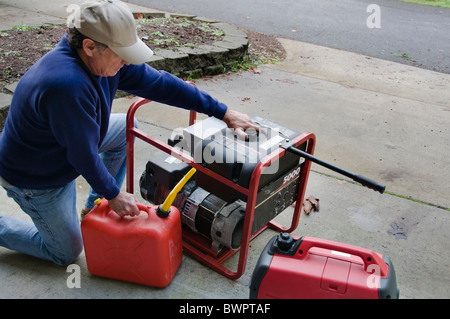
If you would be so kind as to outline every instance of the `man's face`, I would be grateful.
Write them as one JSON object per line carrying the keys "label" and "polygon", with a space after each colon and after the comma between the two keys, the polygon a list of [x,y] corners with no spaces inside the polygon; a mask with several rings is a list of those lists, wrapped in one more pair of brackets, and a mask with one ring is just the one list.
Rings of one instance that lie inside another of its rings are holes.
{"label": "man's face", "polygon": [[106,48],[96,45],[93,41],[89,39],[85,39],[83,49],[81,50],[82,56],[81,54],[82,59],[91,72],[95,75],[99,76],[108,77],[115,76],[120,69],[125,65],[129,65],[129,63],[121,58],[110,49]]}
{"label": "man's face", "polygon": [[109,48],[103,49],[99,49],[97,48],[94,52],[91,60],[90,67],[92,73],[99,76],[107,77],[111,76],[115,76],[120,69],[125,65],[129,65],[129,63],[124,60],[116,54]]}

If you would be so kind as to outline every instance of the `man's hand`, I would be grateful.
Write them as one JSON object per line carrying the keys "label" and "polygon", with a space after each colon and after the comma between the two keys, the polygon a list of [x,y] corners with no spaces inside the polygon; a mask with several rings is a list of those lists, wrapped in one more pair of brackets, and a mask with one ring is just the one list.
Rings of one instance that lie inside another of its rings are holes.
{"label": "man's hand", "polygon": [[226,123],[229,128],[235,129],[235,133],[243,138],[247,139],[248,137],[247,133],[244,132],[245,130],[250,129],[257,131],[260,129],[258,125],[254,124],[248,115],[234,110],[228,109],[224,116],[222,120]]}
{"label": "man's hand", "polygon": [[134,195],[126,192],[121,192],[115,198],[108,201],[110,208],[120,216],[123,217],[128,215],[132,216],[136,216],[140,214],[140,210],[138,208],[136,204],[137,200]]}

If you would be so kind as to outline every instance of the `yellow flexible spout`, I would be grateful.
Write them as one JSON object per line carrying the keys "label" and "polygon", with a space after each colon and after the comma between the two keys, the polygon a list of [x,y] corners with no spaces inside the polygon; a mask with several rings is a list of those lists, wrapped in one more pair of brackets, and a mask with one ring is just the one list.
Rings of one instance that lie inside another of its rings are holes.
{"label": "yellow flexible spout", "polygon": [[181,189],[187,182],[192,176],[196,171],[196,169],[195,168],[191,168],[191,169],[177,184],[172,190],[167,197],[164,202],[160,205],[159,209],[160,209],[165,212],[167,212],[170,208],[176,196]]}

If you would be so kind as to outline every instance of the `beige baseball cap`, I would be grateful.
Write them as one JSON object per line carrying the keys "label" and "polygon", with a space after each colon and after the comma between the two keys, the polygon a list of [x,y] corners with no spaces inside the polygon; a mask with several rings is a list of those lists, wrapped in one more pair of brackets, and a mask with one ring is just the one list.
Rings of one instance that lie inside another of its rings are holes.
{"label": "beige baseball cap", "polygon": [[74,15],[75,19],[79,18],[79,22],[75,21],[74,25],[80,33],[100,43],[104,44],[124,60],[131,64],[140,64],[149,61],[154,52],[144,43],[138,37],[134,18],[132,12],[126,4],[118,0],[89,0],[82,3],[79,9],[80,11]]}

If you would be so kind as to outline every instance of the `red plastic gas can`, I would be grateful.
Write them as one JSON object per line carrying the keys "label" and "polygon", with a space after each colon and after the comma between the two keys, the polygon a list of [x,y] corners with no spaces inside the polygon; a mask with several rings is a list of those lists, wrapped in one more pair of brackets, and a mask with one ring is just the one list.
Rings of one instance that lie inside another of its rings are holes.
{"label": "red plastic gas can", "polygon": [[182,247],[181,218],[178,209],[174,207],[170,207],[170,214],[166,217],[158,217],[157,212],[158,206],[148,206],[138,203],[138,207],[141,211],[140,215],[133,217],[129,216],[121,217],[111,210],[107,201],[103,199],[83,220],[81,224],[85,253],[88,270],[92,275],[137,283],[155,287],[165,287],[171,282],[182,261]]}

